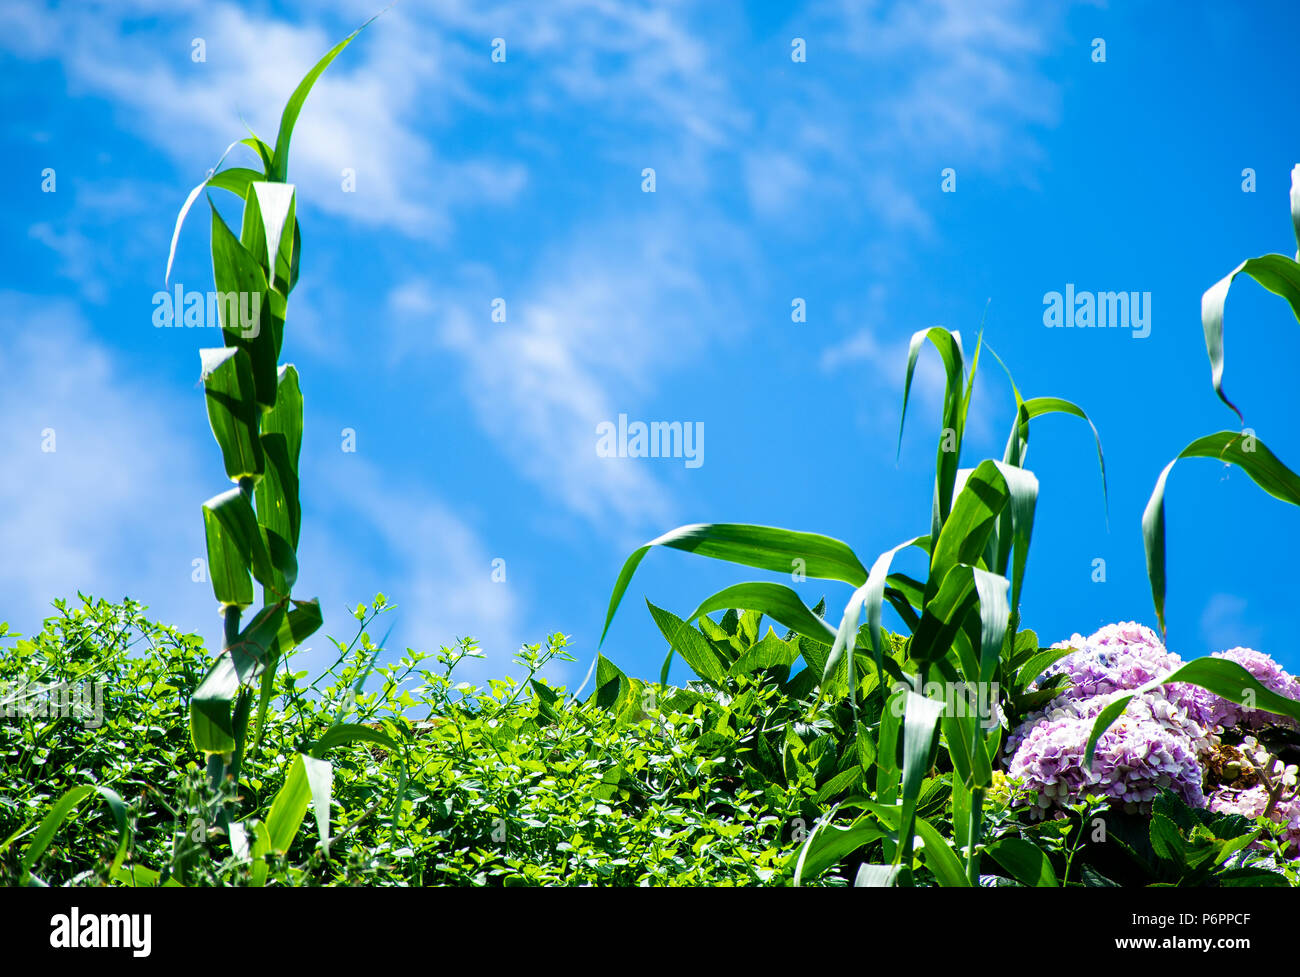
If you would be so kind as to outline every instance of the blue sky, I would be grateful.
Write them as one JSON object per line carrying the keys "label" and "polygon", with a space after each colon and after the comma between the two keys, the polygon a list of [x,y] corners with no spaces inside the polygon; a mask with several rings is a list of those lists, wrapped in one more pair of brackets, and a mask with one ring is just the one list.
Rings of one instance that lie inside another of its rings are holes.
{"label": "blue sky", "polygon": [[[685,522],[757,521],[846,539],[865,560],[927,529],[941,384],[933,351],[926,352],[900,459],[894,455],[907,338],[932,324],[960,330],[972,348],[979,321],[1026,396],[1066,396],[1088,409],[1104,440],[1111,489],[1108,531],[1090,432],[1073,418],[1036,422],[1028,462],[1043,483],[1023,605],[1025,623],[1052,641],[1120,619],[1153,623],[1139,517],[1160,469],[1191,439],[1235,424],[1213,395],[1199,321],[1200,294],[1247,256],[1295,249],[1286,196],[1300,146],[1283,119],[1298,16],[1291,4],[965,2],[756,4],[567,2],[401,3],[378,20],[327,71],[298,121],[290,167],[304,238],[302,274],[291,301],[284,357],[300,367],[306,401],[300,594],[321,596],[328,634],[349,634],[347,608],[381,590],[400,606],[389,646],[431,649],[471,633],[485,645],[477,677],[503,674],[517,646],[563,630],[580,662],[550,674],[575,685],[594,652],[611,586],[629,550]],[[0,13],[5,119],[0,439],[12,464],[0,487],[0,616],[30,632],[58,595],[135,596],[161,618],[216,641],[220,628],[208,585],[191,581],[191,560],[204,554],[199,503],[227,487],[196,384],[203,330],[156,330],[150,322],[177,208],[246,122],[271,140],[286,96],[318,56],[374,11],[374,3],[121,2],[53,5],[11,0]],[[1214,461],[1187,461],[1170,478],[1170,648],[1188,657],[1247,644],[1297,669],[1287,568],[1300,516]],[[1300,443],[1287,403],[1295,325],[1284,303],[1242,280],[1227,303],[1227,388],[1263,440],[1294,466]],[[642,598],[684,614],[706,593],[765,574],[665,550],[644,561],[604,650],[631,674],[656,675],[665,649]],[[1044,329],[1044,295],[1066,287],[1151,293],[1151,331]],[[619,417],[704,424],[704,463],[597,456],[595,426]],[[985,360],[963,463],[1001,453],[1012,414],[1006,378]],[[201,292],[212,287],[202,210],[183,235],[173,280]],[[848,588],[809,580],[796,589],[840,609]],[[807,62],[790,60],[794,37],[806,40]],[[806,300],[807,322],[791,322],[793,299]],[[341,451],[343,428],[356,431],[356,452]],[[642,192],[643,168],[655,169],[655,193]],[[41,192],[44,169],[55,169],[56,192]]]}

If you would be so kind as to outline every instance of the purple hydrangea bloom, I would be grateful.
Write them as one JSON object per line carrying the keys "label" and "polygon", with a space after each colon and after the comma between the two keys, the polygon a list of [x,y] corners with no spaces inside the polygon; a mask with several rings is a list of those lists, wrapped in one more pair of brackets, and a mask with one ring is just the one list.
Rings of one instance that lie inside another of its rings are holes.
{"label": "purple hydrangea bloom", "polygon": [[[1206,806],[1212,811],[1225,814],[1240,814],[1252,819],[1263,815],[1268,805],[1268,794],[1264,787],[1258,785],[1242,790],[1234,790],[1225,786],[1218,787],[1208,799]],[[1270,816],[1272,820],[1287,825],[1284,837],[1289,844],[1287,854],[1293,858],[1300,858],[1300,797],[1293,792],[1280,800]],[[1262,848],[1257,841],[1251,847]]]}
{"label": "purple hydrangea bloom", "polygon": [[[1038,678],[1045,680],[1056,674],[1065,674],[1072,683],[1041,712],[1029,718],[1035,719],[1118,692],[1130,691],[1172,672],[1183,665],[1183,659],[1167,650],[1154,631],[1133,621],[1105,626],[1087,638],[1076,633],[1068,642],[1058,643],[1052,647],[1077,649],[1052,665]],[[1185,683],[1172,683],[1146,694],[1148,701],[1162,700],[1169,707],[1155,706],[1153,718],[1174,730],[1187,733],[1197,750],[1208,749],[1221,715],[1218,697],[1198,687]],[[1014,733],[1008,747],[1013,750],[1018,741]]]}
{"label": "purple hydrangea bloom", "polygon": [[[1266,654],[1252,649],[1238,647],[1226,651],[1214,653],[1213,657],[1231,660],[1242,666],[1266,688],[1288,698],[1300,700],[1300,680],[1286,672],[1276,661]],[[1214,695],[1213,700],[1219,722],[1225,726],[1237,726],[1249,729],[1256,729],[1268,724],[1295,724],[1295,720],[1257,708],[1248,708]]]}
{"label": "purple hydrangea bloom", "polygon": [[1204,807],[1202,788],[1203,770],[1190,737],[1161,723],[1156,716],[1171,705],[1165,700],[1147,701],[1136,699],[1099,741],[1092,768],[1084,767],[1085,750],[1095,716],[1110,697],[1097,697],[1080,710],[1076,704],[1060,709],[1056,718],[1045,717],[1022,727],[1007,773],[1038,794],[1038,807],[1044,810],[1088,794],[1109,797],[1129,810],[1144,810],[1163,787],[1174,790],[1191,806]]}

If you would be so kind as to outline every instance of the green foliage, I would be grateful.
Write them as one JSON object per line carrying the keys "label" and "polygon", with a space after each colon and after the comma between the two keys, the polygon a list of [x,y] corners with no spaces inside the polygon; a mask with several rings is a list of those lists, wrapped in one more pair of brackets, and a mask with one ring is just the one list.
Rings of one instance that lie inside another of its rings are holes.
{"label": "green foliage", "polygon": [[[678,689],[628,678],[613,668],[583,701],[540,677],[550,661],[572,661],[561,634],[519,652],[521,677],[471,685],[456,674],[480,654],[471,640],[433,655],[410,651],[390,665],[379,665],[370,627],[390,607],[382,596],[358,609],[357,632],[351,641],[333,640],[338,659],[311,684],[287,654],[273,676],[272,697],[259,729],[260,761],[236,781],[208,778],[205,759],[185,733],[186,695],[206,666],[202,640],[149,622],[135,603],[63,605],[32,640],[19,640],[0,657],[0,681],[7,688],[97,679],[106,691],[100,727],[73,717],[20,717],[0,723],[0,850],[0,883],[14,883],[29,870],[51,884],[293,885],[310,884],[598,885],[781,884],[791,879],[798,848],[826,798],[845,796],[860,777],[871,748],[853,741],[844,708],[791,699],[789,667],[801,639],[759,633],[757,616],[730,614],[711,630],[710,647],[726,644],[733,671],[716,688],[700,681]],[[123,798],[122,811],[88,803],[91,791]],[[219,812],[238,804],[244,820],[223,823]],[[76,816],[64,819],[58,805],[70,790]],[[318,757],[328,751],[328,777]]]}
{"label": "green foliage", "polygon": [[[1054,397],[1024,401],[1012,381],[1018,411],[1003,460],[986,460],[970,470],[959,467],[963,438],[982,346],[982,335],[967,371],[960,334],[934,327],[914,334],[909,347],[903,401],[904,422],[915,364],[925,343],[933,345],[943,361],[946,378],[929,534],[908,540],[880,555],[869,570],[847,544],[819,535],[768,527],[727,524],[684,526],[641,546],[626,561],[610,598],[606,632],[639,563],[653,546],[666,546],[761,569],[842,581],[856,587],[834,632],[785,585],[763,582],[735,585],[702,602],[689,621],[728,606],[774,618],[813,648],[829,646],[803,674],[822,699],[846,700],[856,737],[872,741],[872,760],[859,781],[875,791],[862,805],[876,824],[856,822],[842,831],[829,826],[809,837],[803,868],[820,866],[827,853],[880,828],[885,869],[868,870],[863,881],[907,885],[916,881],[913,846],[920,838],[922,865],[941,885],[978,884],[984,796],[991,786],[1002,735],[1001,717],[1031,710],[1046,692],[1027,687],[1050,661],[1031,632],[1019,633],[1019,607],[1038,494],[1038,479],[1024,467],[1031,419],[1055,412],[1088,418],[1078,406]],[[716,686],[727,661],[715,642],[712,650],[670,613],[650,607],[670,646],[707,682]],[[919,815],[924,784],[941,775],[951,792],[951,839]],[[880,624],[887,599],[908,631],[904,662],[887,653],[892,643]],[[890,570],[896,554],[913,546],[928,554],[928,573],[923,582]],[[947,707],[964,694],[985,702],[989,709]],[[860,643],[870,650],[869,659],[857,654]],[[945,769],[934,766],[941,750]]]}

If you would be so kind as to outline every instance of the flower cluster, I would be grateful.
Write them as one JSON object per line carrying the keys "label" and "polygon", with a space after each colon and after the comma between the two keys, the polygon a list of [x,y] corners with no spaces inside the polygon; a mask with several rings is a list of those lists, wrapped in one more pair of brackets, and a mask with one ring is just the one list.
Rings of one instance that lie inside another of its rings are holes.
{"label": "flower cluster", "polygon": [[[1300,700],[1300,679],[1292,676],[1268,655],[1251,649],[1238,647],[1226,651],[1214,653],[1214,657],[1230,660],[1244,667],[1260,684],[1284,697]],[[1292,719],[1215,697],[1218,722],[1224,726],[1237,726],[1248,729],[1257,729],[1268,724],[1296,724]]]}
{"label": "flower cluster", "polygon": [[1173,789],[1190,805],[1204,806],[1202,787],[1203,770],[1190,740],[1153,720],[1148,712],[1125,713],[1099,740],[1092,767],[1084,766],[1085,750],[1095,716],[1069,715],[1038,721],[1028,730],[1012,758],[1008,773],[1038,792],[1037,806],[1044,810],[1056,804],[1064,804],[1084,793],[1110,797],[1131,812],[1144,809],[1163,787]]}
{"label": "flower cluster", "polygon": [[[1252,819],[1257,818],[1269,811],[1271,798],[1265,787],[1258,785],[1242,790],[1220,787],[1211,794],[1206,805],[1212,811],[1225,814],[1240,814]],[[1300,857],[1300,797],[1293,792],[1273,805],[1269,815],[1271,819],[1285,825],[1283,839],[1288,845],[1288,853],[1293,857]],[[1258,841],[1253,847],[1260,848]]]}
{"label": "flower cluster", "polygon": [[[1231,703],[1201,688],[1184,683],[1165,684],[1133,696],[1122,715],[1099,740],[1091,769],[1084,766],[1084,756],[1095,718],[1111,702],[1182,667],[1182,658],[1168,651],[1152,629],[1130,622],[1110,625],[1085,638],[1078,634],[1054,647],[1072,649],[1037,678],[1037,686],[1057,675],[1066,675],[1069,684],[1042,710],[1030,715],[1007,738],[1008,774],[1022,780],[1039,814],[1088,794],[1107,797],[1130,811],[1146,811],[1161,788],[1171,788],[1193,807],[1219,806],[1266,809],[1268,793],[1263,804],[1256,804],[1254,788],[1231,790],[1222,788],[1205,797],[1206,763],[1226,726],[1253,730],[1282,717]],[[1264,653],[1239,648],[1218,654],[1242,665],[1265,686],[1285,696],[1300,699],[1300,683]],[[1275,804],[1271,816],[1281,820],[1300,815],[1300,802],[1292,785],[1289,802]],[[1294,777],[1294,772],[1279,772],[1279,778]]]}

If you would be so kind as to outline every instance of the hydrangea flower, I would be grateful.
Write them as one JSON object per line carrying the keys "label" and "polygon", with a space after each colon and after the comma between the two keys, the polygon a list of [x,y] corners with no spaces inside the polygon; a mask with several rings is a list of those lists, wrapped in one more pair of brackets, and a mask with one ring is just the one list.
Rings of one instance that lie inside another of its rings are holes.
{"label": "hydrangea flower", "polygon": [[[1263,786],[1256,786],[1243,790],[1220,787],[1211,794],[1206,805],[1210,810],[1224,814],[1240,814],[1252,819],[1263,815],[1268,805],[1268,794]],[[1284,837],[1289,844],[1287,852],[1291,857],[1300,857],[1300,797],[1293,792],[1279,801],[1270,815],[1271,819],[1286,826]],[[1257,841],[1252,847],[1262,848]]]}
{"label": "hydrangea flower", "polygon": [[[1039,678],[1044,680],[1058,674],[1066,674],[1072,683],[1058,699],[1084,700],[1118,691],[1132,690],[1172,672],[1185,664],[1179,655],[1169,652],[1153,630],[1135,622],[1123,622],[1105,626],[1087,638],[1075,633],[1069,641],[1055,643],[1054,648],[1072,647],[1077,650],[1051,665]],[[1204,731],[1192,735],[1197,741],[1214,731],[1222,712],[1219,697],[1188,683],[1174,683],[1161,688],[1159,694]]]}
{"label": "hydrangea flower", "polygon": [[[1158,725],[1171,734],[1185,739],[1193,752],[1199,756],[1212,748],[1215,743],[1213,728],[1208,728],[1196,718],[1199,714],[1190,713],[1185,702],[1169,685],[1151,691],[1132,696],[1123,715]],[[1008,736],[1006,747],[1008,753],[1016,752],[1026,736],[1038,722],[1075,718],[1087,720],[1090,726],[1100,712],[1116,698],[1128,694],[1124,689],[1112,693],[1081,699],[1064,694],[1055,698],[1043,710],[1027,715],[1025,722]]]}
{"label": "hydrangea flower", "polygon": [[[1265,687],[1278,694],[1293,699],[1300,700],[1300,680],[1286,672],[1275,660],[1266,654],[1248,648],[1239,647],[1214,653],[1213,657],[1230,660],[1242,666]],[[1214,703],[1219,722],[1225,726],[1238,726],[1249,729],[1256,729],[1269,724],[1296,724],[1293,719],[1258,708],[1251,709],[1215,696]]]}
{"label": "hydrangea flower", "polygon": [[1107,704],[1109,697],[1099,697],[1075,714],[1063,714],[1024,725],[1008,769],[1009,776],[1021,779],[1028,790],[1037,792],[1040,812],[1087,794],[1109,797],[1129,811],[1145,810],[1163,787],[1173,789],[1191,806],[1204,807],[1202,785],[1204,773],[1191,739],[1154,718],[1168,703],[1134,700],[1130,711],[1121,716],[1099,740],[1092,768],[1084,767],[1084,754],[1096,713]]}

